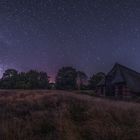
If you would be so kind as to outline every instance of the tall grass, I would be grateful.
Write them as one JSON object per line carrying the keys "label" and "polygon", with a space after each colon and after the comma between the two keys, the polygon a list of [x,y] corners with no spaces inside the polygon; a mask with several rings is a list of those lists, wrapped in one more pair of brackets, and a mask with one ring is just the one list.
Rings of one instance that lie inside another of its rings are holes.
{"label": "tall grass", "polygon": [[114,101],[92,97],[85,95],[75,94],[70,92],[60,91],[0,91],[0,140],[140,140],[140,104],[136,103],[125,102],[119,101]]}

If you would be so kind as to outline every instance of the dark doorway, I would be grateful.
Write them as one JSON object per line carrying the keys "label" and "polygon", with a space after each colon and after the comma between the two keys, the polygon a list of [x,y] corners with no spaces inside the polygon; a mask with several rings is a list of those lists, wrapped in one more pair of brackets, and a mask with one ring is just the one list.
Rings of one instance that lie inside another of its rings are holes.
{"label": "dark doorway", "polygon": [[121,99],[123,96],[123,85],[118,85],[118,95]]}
{"label": "dark doorway", "polygon": [[115,86],[113,85],[108,85],[106,88],[106,96],[115,96]]}

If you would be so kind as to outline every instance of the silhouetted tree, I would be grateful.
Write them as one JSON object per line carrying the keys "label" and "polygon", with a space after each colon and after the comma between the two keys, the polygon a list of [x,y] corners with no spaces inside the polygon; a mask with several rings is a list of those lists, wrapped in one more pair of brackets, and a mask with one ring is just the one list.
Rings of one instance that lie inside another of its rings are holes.
{"label": "silhouetted tree", "polygon": [[26,73],[26,77],[27,83],[26,82],[27,88],[32,89],[45,89],[49,88],[49,78],[47,74],[48,73],[42,72],[38,72],[34,70],[30,70],[30,71]]}
{"label": "silhouetted tree", "polygon": [[30,70],[30,71],[26,73],[24,72],[19,73],[15,70],[13,69],[9,69],[5,71],[2,78],[0,82],[0,88],[5,89],[48,89],[49,87],[49,78],[46,72],[39,72],[34,70]]}
{"label": "silhouetted tree", "polygon": [[27,85],[28,80],[27,76],[25,72],[22,72],[18,74],[18,81],[16,87],[18,89],[28,89],[29,87]]}
{"label": "silhouetted tree", "polygon": [[85,89],[86,87],[88,77],[87,76],[85,73],[81,71],[77,71],[77,86],[79,90]]}
{"label": "silhouetted tree", "polygon": [[72,89],[76,89],[76,83],[77,77],[77,73],[75,69],[71,67],[64,67],[60,69],[57,74],[56,79],[56,88],[59,89],[63,89],[67,90],[68,89],[69,90],[70,89],[74,90]]}
{"label": "silhouetted tree", "polygon": [[95,89],[99,82],[105,78],[105,74],[102,72],[97,73],[96,75],[92,74],[94,75],[90,78],[89,83],[89,88],[91,89]]}
{"label": "silhouetted tree", "polygon": [[7,70],[3,73],[3,75],[1,81],[1,88],[10,89],[15,89],[16,87],[18,76],[18,71],[14,69],[9,69]]}
{"label": "silhouetted tree", "polygon": [[42,89],[46,89],[50,88],[49,82],[49,78],[46,72],[39,72],[39,77],[38,78],[39,84],[39,88]]}

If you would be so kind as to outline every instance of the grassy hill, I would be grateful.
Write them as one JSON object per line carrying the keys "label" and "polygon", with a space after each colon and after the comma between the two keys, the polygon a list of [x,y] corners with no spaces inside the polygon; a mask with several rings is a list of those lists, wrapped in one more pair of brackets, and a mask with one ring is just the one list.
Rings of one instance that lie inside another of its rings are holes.
{"label": "grassy hill", "polygon": [[0,91],[0,140],[140,140],[140,104],[136,103],[132,103],[119,101],[109,101],[111,100],[97,98],[86,95],[75,94],[74,92],[60,91],[18,91],[15,90],[11,91]]}

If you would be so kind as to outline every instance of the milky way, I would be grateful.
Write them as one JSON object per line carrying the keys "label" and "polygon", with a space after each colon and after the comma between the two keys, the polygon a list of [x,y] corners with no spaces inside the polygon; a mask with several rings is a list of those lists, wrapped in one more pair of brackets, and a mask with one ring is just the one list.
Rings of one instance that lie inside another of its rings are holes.
{"label": "milky way", "polygon": [[72,66],[78,69],[86,72],[89,76],[100,71],[107,72],[115,62],[117,62],[140,71],[140,60],[139,62],[140,54],[140,0],[0,0],[0,70],[8,68],[14,68],[20,71],[26,71],[30,69],[34,69],[47,71],[49,75],[53,77],[59,68],[63,66]]}

